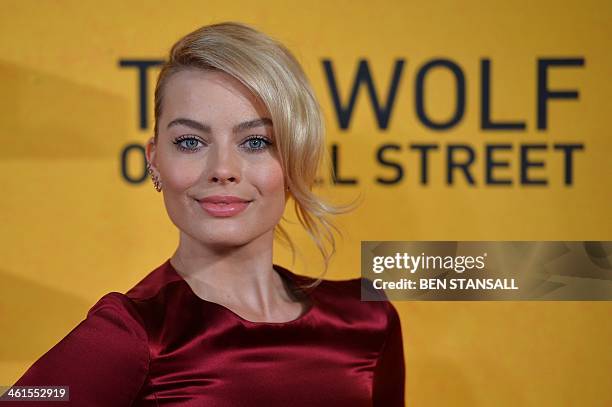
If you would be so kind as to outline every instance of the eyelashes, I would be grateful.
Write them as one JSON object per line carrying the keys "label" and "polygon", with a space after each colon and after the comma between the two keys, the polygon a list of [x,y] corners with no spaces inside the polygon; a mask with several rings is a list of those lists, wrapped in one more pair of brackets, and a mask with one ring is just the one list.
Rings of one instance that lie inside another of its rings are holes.
{"label": "eyelashes", "polygon": [[[267,148],[272,144],[270,140],[263,136],[252,136],[248,138],[247,139],[243,144],[247,144],[248,145],[248,149],[255,151],[263,150]],[[255,141],[255,144],[251,143]]]}
{"label": "eyelashes", "polygon": [[[253,135],[244,140],[239,146],[250,153],[257,153],[262,152],[269,148],[273,144],[271,140],[264,136],[258,135]],[[172,142],[179,151],[191,153],[199,151],[205,144],[197,137],[190,135],[184,135],[178,137]],[[198,143],[202,145],[198,147]]]}
{"label": "eyelashes", "polygon": [[194,137],[186,136],[180,136],[173,141],[173,143],[179,151],[185,151],[189,152],[198,150],[197,143],[201,143],[201,141]]}

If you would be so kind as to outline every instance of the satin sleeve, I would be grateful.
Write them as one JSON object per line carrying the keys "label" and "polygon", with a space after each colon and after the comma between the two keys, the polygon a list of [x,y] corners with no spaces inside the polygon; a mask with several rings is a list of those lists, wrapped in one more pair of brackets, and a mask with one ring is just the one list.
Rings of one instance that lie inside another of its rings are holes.
{"label": "satin sleeve", "polygon": [[33,386],[60,385],[69,386],[69,402],[45,402],[35,401],[11,403],[12,406],[20,405],[51,406],[130,406],[146,379],[149,367],[149,351],[147,334],[141,319],[131,300],[121,293],[112,292],[102,297],[89,311],[86,318],[82,321],[59,342],[37,360],[14,385],[19,386]]}
{"label": "satin sleeve", "polygon": [[405,369],[402,334],[400,319],[397,311],[391,302],[386,302],[388,327],[386,339],[381,351],[374,371],[373,386],[373,407],[405,407],[404,395],[405,379]]}

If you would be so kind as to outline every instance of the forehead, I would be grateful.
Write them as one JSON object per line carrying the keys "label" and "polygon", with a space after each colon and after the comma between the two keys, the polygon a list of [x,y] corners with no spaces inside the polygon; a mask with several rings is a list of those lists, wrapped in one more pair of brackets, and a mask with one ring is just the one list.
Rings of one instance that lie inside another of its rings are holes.
{"label": "forehead", "polygon": [[182,70],[171,75],[164,86],[162,116],[165,112],[167,117],[178,114],[207,114],[214,115],[218,113],[233,115],[265,116],[267,112],[262,102],[243,84],[239,80],[224,72],[220,71],[206,70],[193,68]]}

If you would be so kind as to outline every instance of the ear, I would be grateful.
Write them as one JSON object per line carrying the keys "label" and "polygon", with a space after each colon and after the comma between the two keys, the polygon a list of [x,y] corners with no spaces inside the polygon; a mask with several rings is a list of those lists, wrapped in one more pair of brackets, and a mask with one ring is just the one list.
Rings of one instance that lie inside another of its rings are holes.
{"label": "ear", "polygon": [[155,158],[156,154],[156,146],[154,137],[151,137],[147,142],[145,148],[145,153],[147,161],[151,163],[152,167],[156,166]]}

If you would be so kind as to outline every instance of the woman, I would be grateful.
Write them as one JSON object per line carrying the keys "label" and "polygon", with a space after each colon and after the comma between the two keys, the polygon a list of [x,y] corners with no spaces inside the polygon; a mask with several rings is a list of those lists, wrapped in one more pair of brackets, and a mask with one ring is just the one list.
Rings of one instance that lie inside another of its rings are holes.
{"label": "woman", "polygon": [[[90,310],[85,320],[39,359],[15,385],[68,385],[72,404],[80,406],[147,406],[162,405],[207,406],[404,406],[404,366],[400,320],[391,302],[360,302],[361,280],[332,281],[301,276],[273,263],[273,240],[276,233],[294,248],[288,235],[279,224],[288,199],[293,197],[298,217],[322,252],[326,268],[335,245],[327,215],[349,210],[326,204],[311,192],[325,150],[322,117],[313,92],[298,62],[283,45],[244,24],[230,22],[205,26],[185,36],[174,45],[158,79],[155,95],[155,131],[146,148],[148,168],[157,191],[162,191],[167,213],[180,231],[180,242],[174,254],[125,294],[113,292],[102,297]],[[331,244],[332,251],[325,250],[324,239]]]}

